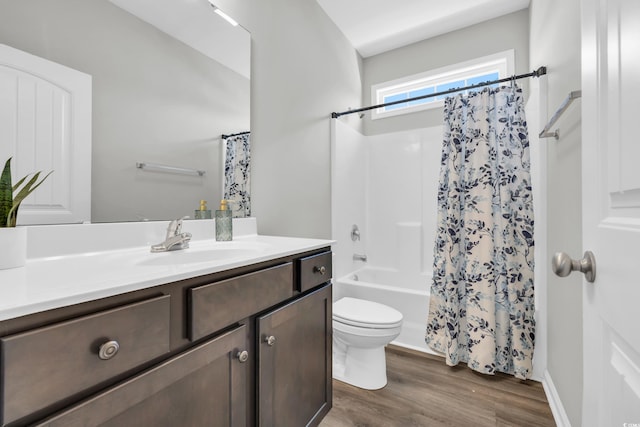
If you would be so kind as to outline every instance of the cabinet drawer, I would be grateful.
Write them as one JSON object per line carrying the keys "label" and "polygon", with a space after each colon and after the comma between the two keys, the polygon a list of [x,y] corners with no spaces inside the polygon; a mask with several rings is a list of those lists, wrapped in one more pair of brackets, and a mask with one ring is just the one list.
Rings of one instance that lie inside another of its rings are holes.
{"label": "cabinet drawer", "polygon": [[330,280],[332,276],[332,251],[328,251],[319,254],[297,259],[297,274],[298,279],[297,288],[300,292],[304,292]]}
{"label": "cabinet drawer", "polygon": [[189,336],[191,340],[196,340],[219,330],[236,322],[281,302],[293,296],[293,273],[292,262],[225,280],[190,289],[189,330]]}
{"label": "cabinet drawer", "polygon": [[[87,389],[169,351],[170,339],[170,296],[161,296],[156,298],[9,336],[0,339],[2,354],[2,425],[19,419],[34,412],[51,406],[74,394]],[[100,355],[101,350],[114,349],[116,345],[120,346],[111,357],[107,354]]]}
{"label": "cabinet drawer", "polygon": [[150,427],[174,427],[178,426],[197,427],[247,427],[247,394],[249,368],[253,355],[244,360],[238,356],[248,347],[247,327],[243,325],[231,331],[190,349],[160,364],[79,403],[33,426],[36,427],[125,427],[129,426]]}

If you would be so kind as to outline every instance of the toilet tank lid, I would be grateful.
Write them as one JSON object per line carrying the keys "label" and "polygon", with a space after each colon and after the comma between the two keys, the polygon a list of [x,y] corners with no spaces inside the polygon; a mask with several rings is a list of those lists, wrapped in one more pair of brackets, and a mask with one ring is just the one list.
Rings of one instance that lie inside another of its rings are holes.
{"label": "toilet tank lid", "polygon": [[333,304],[333,317],[337,320],[343,319],[349,321],[367,324],[384,325],[394,325],[400,323],[403,318],[402,313],[388,306],[371,301],[348,297],[344,297]]}

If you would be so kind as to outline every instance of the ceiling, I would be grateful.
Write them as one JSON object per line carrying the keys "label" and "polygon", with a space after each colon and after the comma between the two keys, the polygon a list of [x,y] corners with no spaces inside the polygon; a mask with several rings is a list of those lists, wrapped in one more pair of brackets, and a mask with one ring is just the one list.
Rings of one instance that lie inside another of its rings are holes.
{"label": "ceiling", "polygon": [[[316,0],[361,55],[368,57],[529,7],[530,0],[396,0],[392,4],[387,0]],[[242,27],[232,27],[215,14],[206,0],[110,0],[111,2],[245,76],[249,77],[249,55],[237,55],[237,52],[248,52],[251,38]]]}
{"label": "ceiling", "polygon": [[248,78],[250,74],[250,34],[240,26],[233,27],[216,14],[207,0],[109,0],[115,5],[123,9],[155,27]]}
{"label": "ceiling", "polygon": [[316,0],[361,55],[367,57],[481,22],[526,8],[529,4],[529,0],[396,0],[392,2],[388,0]]}

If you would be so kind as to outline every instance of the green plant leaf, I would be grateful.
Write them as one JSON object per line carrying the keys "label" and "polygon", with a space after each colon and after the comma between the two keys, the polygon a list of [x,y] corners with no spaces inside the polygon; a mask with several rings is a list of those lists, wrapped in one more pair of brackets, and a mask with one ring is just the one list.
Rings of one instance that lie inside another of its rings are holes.
{"label": "green plant leaf", "polygon": [[11,157],[6,162],[0,178],[0,227],[9,227],[8,222],[9,214],[13,206],[13,188],[11,182],[11,171],[10,167]]}
{"label": "green plant leaf", "polygon": [[17,190],[20,186],[25,181],[28,176],[28,175],[20,179],[15,185],[14,183],[13,188],[12,186],[13,192],[17,191]]}
{"label": "green plant leaf", "polygon": [[[15,196],[13,201],[13,205],[8,214],[8,218],[7,223],[9,227],[15,227],[17,222],[17,214],[19,207],[23,200],[43,183],[46,179],[54,171],[50,171],[47,175],[38,182],[37,182],[41,172],[35,173],[33,177],[25,184]],[[14,188],[15,188],[23,182],[27,177],[23,177]]]}

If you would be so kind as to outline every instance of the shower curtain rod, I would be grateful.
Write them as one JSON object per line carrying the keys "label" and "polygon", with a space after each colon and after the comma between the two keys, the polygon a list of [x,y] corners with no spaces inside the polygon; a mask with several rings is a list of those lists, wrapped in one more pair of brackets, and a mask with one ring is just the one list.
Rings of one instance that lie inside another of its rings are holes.
{"label": "shower curtain rod", "polygon": [[230,137],[238,136],[248,134],[251,132],[249,131],[243,131],[245,132],[241,132],[233,134],[225,135],[227,134],[222,134],[221,137],[222,139],[226,139]]}
{"label": "shower curtain rod", "polygon": [[335,112],[331,113],[331,118],[338,118],[341,116],[370,110],[403,103],[434,97],[466,90],[490,85],[499,83],[512,81],[524,78],[533,77],[539,77],[546,74],[547,71],[546,66],[542,66],[530,73],[517,75],[492,81],[488,81],[464,87],[460,87],[435,93],[386,103],[340,112]]}

